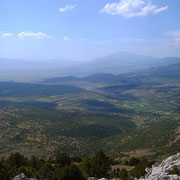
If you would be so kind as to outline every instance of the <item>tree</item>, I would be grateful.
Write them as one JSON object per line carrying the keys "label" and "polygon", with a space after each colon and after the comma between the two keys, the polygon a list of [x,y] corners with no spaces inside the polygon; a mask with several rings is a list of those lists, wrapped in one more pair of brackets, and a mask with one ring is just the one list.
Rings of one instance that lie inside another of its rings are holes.
{"label": "tree", "polygon": [[63,168],[59,170],[57,178],[59,180],[85,180],[85,179],[82,174],[80,170],[76,165],[72,164],[73,165],[67,165]]}
{"label": "tree", "polygon": [[19,153],[13,153],[15,154],[11,154],[8,158],[7,161],[6,161],[9,167],[12,168],[18,168],[22,166],[27,166],[28,165],[28,161],[27,158],[26,158]]}
{"label": "tree", "polygon": [[8,175],[8,172],[5,166],[0,162],[0,180],[9,180],[10,179]]}
{"label": "tree", "polygon": [[134,157],[133,157],[129,160],[128,164],[129,166],[133,166],[137,165],[140,161],[140,160]]}
{"label": "tree", "polygon": [[100,152],[97,152],[93,159],[93,165],[95,169],[95,176],[99,178],[103,177],[107,177],[108,176],[108,172],[111,170],[111,166],[112,162],[109,157],[107,157],[102,151],[98,151]]}
{"label": "tree", "polygon": [[90,177],[94,176],[94,170],[93,163],[91,158],[85,158],[81,164],[80,167],[83,173],[86,177]]}
{"label": "tree", "polygon": [[96,178],[108,177],[108,174],[111,169],[111,166],[112,162],[110,158],[105,155],[102,151],[98,151],[100,152],[97,152],[95,156],[92,158],[88,158],[83,161],[82,166],[83,172],[84,170],[86,175],[87,174],[89,176],[98,177]]}
{"label": "tree", "polygon": [[64,153],[60,153],[62,154],[58,154],[56,157],[55,162],[57,167],[61,168],[67,165],[70,165],[71,161],[70,157],[66,154]]}
{"label": "tree", "polygon": [[128,174],[127,170],[123,168],[124,169],[120,170],[119,177],[121,180],[128,180],[129,177]]}
{"label": "tree", "polygon": [[132,170],[131,174],[133,177],[140,178],[140,177],[145,175],[145,168],[148,167],[143,164],[139,164]]}
{"label": "tree", "polygon": [[45,163],[41,168],[39,172],[39,176],[44,179],[48,178],[46,179],[50,180],[53,179],[54,173],[54,168],[51,164],[47,163]]}
{"label": "tree", "polygon": [[34,168],[34,169],[39,170],[45,162],[44,160],[41,160],[34,156],[32,156],[29,161],[29,165]]}
{"label": "tree", "polygon": [[111,178],[115,178],[119,177],[120,171],[120,169],[118,168],[116,169],[115,169],[111,172],[110,177]]}
{"label": "tree", "polygon": [[78,163],[82,162],[82,159],[80,157],[76,156],[72,157],[71,156],[71,161],[74,162]]}

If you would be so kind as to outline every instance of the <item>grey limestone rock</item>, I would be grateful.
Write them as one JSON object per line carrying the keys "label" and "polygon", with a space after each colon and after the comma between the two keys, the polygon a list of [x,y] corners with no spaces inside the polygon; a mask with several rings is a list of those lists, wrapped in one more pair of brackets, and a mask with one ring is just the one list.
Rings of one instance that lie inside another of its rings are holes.
{"label": "grey limestone rock", "polygon": [[35,180],[37,179],[31,178],[27,178],[23,172],[22,174],[18,175],[13,178],[13,180]]}
{"label": "grey limestone rock", "polygon": [[180,180],[180,176],[176,175],[169,175],[169,171],[170,171],[175,167],[179,168],[180,170],[180,153],[179,153],[175,155],[167,158],[168,159],[163,160],[161,164],[158,165],[158,164],[153,165],[151,169],[149,168],[146,169],[146,173],[147,173],[145,177],[140,179],[141,180]]}

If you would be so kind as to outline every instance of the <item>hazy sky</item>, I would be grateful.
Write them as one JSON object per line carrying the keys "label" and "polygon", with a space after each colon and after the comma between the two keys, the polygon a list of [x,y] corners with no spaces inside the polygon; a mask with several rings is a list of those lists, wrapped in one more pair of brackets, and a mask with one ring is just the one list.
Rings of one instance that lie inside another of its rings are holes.
{"label": "hazy sky", "polygon": [[131,51],[154,56],[180,56],[180,0],[0,0],[0,57],[10,58],[33,59],[50,59],[67,58],[81,60],[88,60],[97,57],[120,51]]}

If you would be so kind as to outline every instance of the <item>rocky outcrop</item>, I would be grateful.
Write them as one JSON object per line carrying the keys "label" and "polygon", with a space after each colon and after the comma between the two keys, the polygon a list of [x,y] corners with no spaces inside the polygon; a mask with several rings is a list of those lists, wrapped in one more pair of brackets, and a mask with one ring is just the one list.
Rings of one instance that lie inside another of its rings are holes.
{"label": "rocky outcrop", "polygon": [[15,176],[13,180],[37,180],[33,178],[27,178],[23,172],[22,174],[16,176],[16,178]]}
{"label": "rocky outcrop", "polygon": [[172,168],[178,167],[176,168],[180,169],[180,153],[179,153],[175,155],[167,158],[168,159],[163,160],[161,164],[157,164],[156,162],[156,164],[151,167],[153,168],[147,168],[146,170],[147,174],[146,174],[145,178],[141,178],[140,180],[180,180],[180,176],[176,175],[170,175],[169,172],[174,169]]}

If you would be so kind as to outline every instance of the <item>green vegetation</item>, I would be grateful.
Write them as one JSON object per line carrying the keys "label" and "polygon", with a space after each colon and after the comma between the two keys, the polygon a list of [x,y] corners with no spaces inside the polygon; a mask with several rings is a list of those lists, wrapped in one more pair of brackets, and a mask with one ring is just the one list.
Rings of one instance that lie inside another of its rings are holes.
{"label": "green vegetation", "polygon": [[[120,178],[123,180],[131,180],[135,177],[139,177],[145,174],[145,168],[151,166],[153,162],[143,159],[136,159],[136,164],[132,170],[128,171],[123,168],[117,168],[112,171],[112,166],[115,162],[102,151],[98,151],[95,155],[86,157],[81,161],[78,162],[74,161],[75,157],[71,157],[64,153],[57,154],[55,158],[46,159],[40,158],[34,156],[30,158],[24,156],[17,152],[10,155],[8,158],[0,160],[0,177],[3,177],[3,179],[8,180],[13,177],[22,173],[23,173],[28,177],[40,179],[59,180],[84,180],[88,177],[103,178],[101,177],[112,178]],[[131,159],[128,163],[132,163]],[[173,172],[177,171],[176,168]]]}
{"label": "green vegetation", "polygon": [[[52,157],[59,153],[69,153],[75,156],[79,156],[84,157],[101,149],[106,151],[112,157],[117,158],[121,157],[132,158],[133,152],[135,157],[144,156],[149,156],[153,159],[161,159],[165,156],[173,154],[179,151],[180,141],[180,113],[180,83],[178,73],[177,73],[179,66],[172,65],[167,67],[157,68],[139,72],[132,74],[121,75],[103,74],[105,73],[96,74],[83,78],[70,77],[58,78],[47,79],[40,84],[30,83],[0,82],[0,156],[8,156],[15,150],[30,157],[34,155],[48,157]],[[174,70],[174,75],[169,78],[165,76],[165,69],[170,73]]]}
{"label": "green vegetation", "polygon": [[127,180],[130,179],[127,171],[128,170],[122,169],[119,174],[119,178],[123,180]]}
{"label": "green vegetation", "polygon": [[[8,105],[0,108],[1,117],[0,120],[1,126],[0,141],[1,145],[0,152],[3,155],[7,155],[15,149],[23,153],[25,151],[29,156],[38,154],[40,155],[51,156],[55,153],[59,151],[72,153],[75,155],[79,155],[83,156],[96,151],[103,146],[102,143],[107,137],[111,137],[117,134],[121,135],[125,132],[130,132],[136,129],[136,125],[130,120],[126,117],[118,115],[106,113],[99,113],[79,111],[71,111],[46,109],[36,108],[28,106],[12,105]],[[105,146],[102,148],[107,148]]]}
{"label": "green vegetation", "polygon": [[25,83],[6,82],[0,82],[0,96],[3,97],[31,97],[35,96],[36,97],[40,97],[64,94],[76,93],[80,93],[85,91],[84,90],[80,88],[74,86],[66,85],[45,85],[41,84]]}
{"label": "green vegetation", "polygon": [[[38,179],[61,180],[84,180],[91,174],[95,177],[108,177],[109,170],[111,169],[111,164],[112,162],[109,157],[107,157],[102,151],[98,151],[96,155],[91,158],[89,158],[87,163],[87,159],[86,159],[82,162],[78,164],[74,161],[73,162],[74,157],[70,157],[66,154],[58,154],[55,159],[43,160],[45,159],[40,159],[34,156],[33,157],[29,159],[18,153],[11,154],[7,159],[4,159],[0,161],[0,175],[1,179],[7,179],[9,180],[11,176],[12,177],[17,176],[15,175],[23,173],[28,177],[34,177]],[[86,166],[88,162],[89,166]]]}
{"label": "green vegetation", "polygon": [[180,176],[180,171],[179,167],[174,167],[170,172],[169,170],[169,174],[176,174]]}
{"label": "green vegetation", "polygon": [[85,173],[87,177],[95,177],[99,178],[104,177],[108,177],[109,173],[111,169],[112,160],[108,157],[101,151],[99,151],[95,156],[91,158],[87,158],[83,160],[81,164],[81,168],[84,172],[84,175]]}

